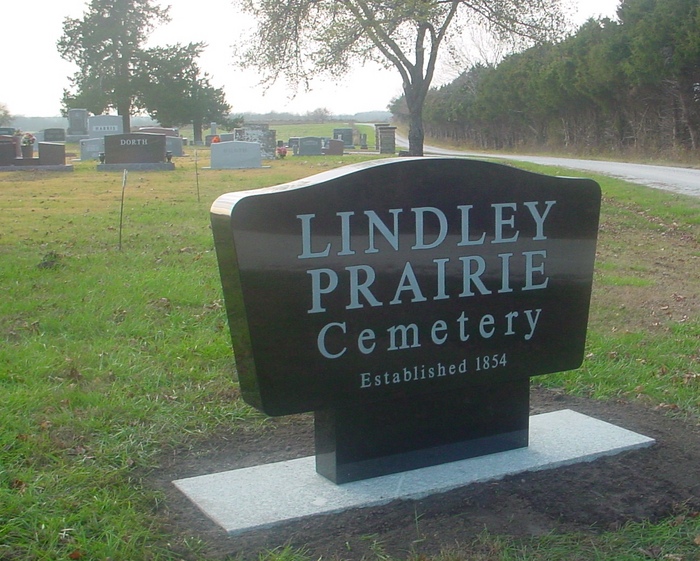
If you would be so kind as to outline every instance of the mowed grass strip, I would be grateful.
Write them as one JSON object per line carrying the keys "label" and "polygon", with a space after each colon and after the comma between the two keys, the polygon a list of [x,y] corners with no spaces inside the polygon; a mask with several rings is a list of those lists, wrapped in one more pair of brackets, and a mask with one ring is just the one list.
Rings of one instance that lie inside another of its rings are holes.
{"label": "mowed grass strip", "polygon": [[[118,247],[123,174],[96,172],[94,162],[78,163],[74,173],[17,172],[0,174],[0,382],[0,561],[52,559],[172,560],[204,558],[198,541],[167,534],[161,517],[162,495],[143,485],[142,476],[159,466],[168,450],[193,448],[223,431],[254,430],[264,419],[239,398],[209,221],[209,206],[222,193],[283,183],[358,160],[364,156],[286,158],[260,170],[208,170],[208,150],[191,151],[190,156],[176,159],[176,172],[129,172],[125,191],[121,252]],[[690,419],[700,421],[699,320],[700,201],[599,177],[604,195],[587,358],[582,370],[538,378],[538,382],[601,399],[625,397]],[[700,533],[697,516],[628,528],[601,536],[554,536],[523,543],[489,535],[474,543],[471,558],[463,550],[445,558],[499,559],[640,558],[637,550],[648,542],[665,543],[669,554],[689,557],[698,550],[691,539]],[[285,550],[268,558],[304,558]]]}

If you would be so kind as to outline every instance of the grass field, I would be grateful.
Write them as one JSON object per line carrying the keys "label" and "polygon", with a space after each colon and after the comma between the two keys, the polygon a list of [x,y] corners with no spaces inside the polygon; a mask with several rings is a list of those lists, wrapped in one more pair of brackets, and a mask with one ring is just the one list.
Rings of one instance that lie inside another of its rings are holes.
{"label": "grass field", "polygon": [[[169,534],[162,518],[163,496],[143,484],[144,475],[173,450],[187,449],[223,430],[256,429],[263,417],[239,399],[209,221],[209,206],[221,193],[282,183],[359,160],[363,156],[288,158],[257,170],[206,170],[207,150],[176,160],[176,172],[131,172],[122,191],[122,174],[96,172],[94,162],[78,163],[74,173],[14,172],[0,174],[0,389],[4,399],[0,412],[0,561],[81,559],[121,561],[203,559],[197,538],[181,539]],[[604,194],[587,359],[581,370],[542,378],[542,383],[598,399],[624,397],[700,423],[700,278],[700,200],[647,189],[599,177]],[[492,538],[493,555],[482,559],[548,559],[531,552],[557,551],[557,558],[575,558],[589,537],[549,536],[525,544]],[[644,526],[647,534],[674,540],[683,530],[672,559],[698,559],[700,518],[687,518],[680,526],[672,520]],[[644,559],[637,550],[639,524],[597,538],[608,559]],[[268,555],[270,559],[305,559],[303,555],[286,552]],[[549,174],[562,171],[526,166]],[[278,137],[304,134],[278,131]]]}

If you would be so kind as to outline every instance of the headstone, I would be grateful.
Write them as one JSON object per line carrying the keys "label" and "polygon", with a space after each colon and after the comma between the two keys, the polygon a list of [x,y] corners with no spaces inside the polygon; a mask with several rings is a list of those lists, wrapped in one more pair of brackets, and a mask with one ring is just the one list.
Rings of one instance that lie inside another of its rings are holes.
{"label": "headstone", "polygon": [[299,148],[296,154],[300,156],[305,156],[322,155],[322,149],[323,143],[321,137],[301,137],[299,140]]}
{"label": "headstone", "polygon": [[66,159],[65,144],[57,142],[40,142],[38,145],[38,149],[39,165],[50,165],[54,166],[65,165]]}
{"label": "headstone", "polygon": [[13,127],[0,127],[0,136],[14,136],[16,131],[17,130]]}
{"label": "headstone", "polygon": [[578,368],[584,356],[601,195],[599,186],[592,180],[544,176],[501,165],[458,158],[408,158],[369,162],[335,170],[281,186],[223,195],[211,207],[212,226],[237,369],[244,400],[271,416],[315,411],[316,470],[331,481],[342,483],[528,446],[529,377]]}
{"label": "headstone", "polygon": [[49,128],[43,130],[43,141],[48,142],[66,142],[66,133],[65,129],[59,128]]}
{"label": "headstone", "polygon": [[234,129],[234,138],[239,141],[254,142],[258,142],[261,147],[261,151],[263,159],[274,159],[276,152],[276,131],[270,129],[268,124],[260,123],[256,123],[247,125],[243,128]]}
{"label": "headstone", "polygon": [[392,126],[388,123],[377,123],[374,125],[375,129],[375,148],[378,152],[380,148],[380,139],[379,132],[380,128],[385,127]]}
{"label": "headstone", "polygon": [[157,134],[162,134],[168,137],[179,137],[179,133],[178,129],[174,128],[160,127],[139,127],[137,132]]}
{"label": "headstone", "polygon": [[364,150],[368,149],[367,137],[367,133],[361,133],[360,136],[360,150]]}
{"label": "headstone", "polygon": [[346,148],[354,148],[353,135],[353,128],[333,128],[333,138],[336,139],[342,140]]}
{"label": "headstone", "polygon": [[99,138],[83,139],[79,141],[80,147],[80,160],[83,161],[95,160],[99,159],[100,154],[105,152],[105,144],[104,137]]}
{"label": "headstone", "polygon": [[217,143],[211,145],[211,169],[234,169],[259,168],[262,166],[260,145],[255,142],[230,141]]}
{"label": "headstone", "polygon": [[178,136],[169,136],[165,135],[166,145],[166,152],[170,152],[172,156],[177,157],[182,157],[184,154],[184,148],[183,150],[184,143],[183,141],[184,139]]}
{"label": "headstone", "polygon": [[90,138],[102,138],[109,135],[121,134],[124,133],[123,126],[123,120],[121,116],[113,115],[96,115],[88,118],[88,134]]}
{"label": "headstone", "polygon": [[211,122],[210,125],[210,134],[213,136],[217,135],[217,123],[215,122]]}
{"label": "headstone", "polygon": [[292,152],[295,156],[298,153],[300,137],[290,137],[287,144],[292,151]]}
{"label": "headstone", "polygon": [[383,126],[378,128],[379,142],[379,150],[380,154],[396,154],[396,148],[395,135],[396,127],[390,126]]}
{"label": "headstone", "polygon": [[224,133],[219,135],[220,141],[223,142],[230,142],[236,140],[235,135],[234,133]]}
{"label": "headstone", "polygon": [[13,165],[17,155],[16,141],[13,135],[0,135],[0,167],[10,166]]}
{"label": "headstone", "polygon": [[330,138],[327,142],[327,146],[324,150],[324,154],[329,155],[338,156],[342,156],[344,152],[345,145],[343,141],[339,139],[335,140]]}
{"label": "headstone", "polygon": [[88,113],[87,109],[68,109],[68,125],[67,134],[70,136],[84,136],[88,135]]}
{"label": "headstone", "polygon": [[166,159],[166,136],[161,134],[141,133],[130,133],[126,134],[110,135],[105,137],[105,164],[137,164],[164,163]]}

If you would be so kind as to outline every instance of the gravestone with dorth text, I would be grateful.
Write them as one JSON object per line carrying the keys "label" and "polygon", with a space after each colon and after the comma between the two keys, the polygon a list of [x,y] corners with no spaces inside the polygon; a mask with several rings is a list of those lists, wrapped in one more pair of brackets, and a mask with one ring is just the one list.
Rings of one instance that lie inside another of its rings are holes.
{"label": "gravestone with dorth text", "polygon": [[528,446],[529,377],[578,368],[583,360],[600,206],[600,187],[591,180],[544,176],[501,165],[458,158],[411,158],[366,162],[272,188],[222,195],[212,206],[211,219],[238,375],[244,400],[271,416],[315,411],[316,470],[329,479],[340,483]]}
{"label": "gravestone with dorth text", "polygon": [[147,133],[130,133],[128,134],[110,135],[105,137],[105,164],[158,164],[166,162],[166,135]]}
{"label": "gravestone with dorth text", "polygon": [[211,145],[211,169],[235,169],[258,168],[262,167],[260,143],[254,142],[231,141],[216,143]]}

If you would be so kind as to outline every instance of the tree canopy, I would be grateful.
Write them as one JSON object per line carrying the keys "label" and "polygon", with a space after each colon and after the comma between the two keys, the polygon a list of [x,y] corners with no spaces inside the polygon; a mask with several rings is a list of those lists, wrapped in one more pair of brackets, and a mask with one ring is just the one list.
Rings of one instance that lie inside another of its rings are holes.
{"label": "tree canopy", "polygon": [[12,121],[12,116],[6,104],[0,102],[0,126],[9,126]]}
{"label": "tree canopy", "polygon": [[162,47],[146,48],[145,43],[150,33],[159,25],[169,21],[169,7],[161,8],[151,0],[91,0],[82,19],[65,18],[63,26],[63,34],[57,44],[59,52],[64,59],[76,63],[79,69],[71,80],[72,90],[64,90],[63,104],[67,108],[83,107],[94,114],[101,114],[112,108],[124,119],[124,131],[130,130],[130,115],[144,111],[164,126],[180,126],[193,122],[196,140],[201,140],[202,123],[215,121],[225,126],[233,123],[228,116],[231,110],[223,91],[212,86],[208,74],[202,72],[196,61],[205,47],[204,43],[175,44]]}
{"label": "tree canopy", "polygon": [[151,31],[159,24],[169,21],[168,8],[161,8],[149,0],[91,0],[82,18],[65,18],[63,25],[63,34],[57,44],[59,53],[65,60],[75,63],[79,69],[71,80],[76,93],[64,92],[64,104],[70,107],[81,105],[97,115],[112,107],[124,120],[124,130],[129,130],[130,116],[134,110],[140,108],[137,92],[134,87],[134,78],[143,54],[143,46]]}
{"label": "tree canopy", "polygon": [[246,41],[236,56],[242,65],[256,68],[263,74],[263,82],[269,83],[283,77],[295,86],[309,87],[312,79],[322,73],[341,75],[355,63],[377,61],[398,71],[402,80],[405,101],[409,115],[409,152],[414,155],[423,155],[423,140],[422,109],[434,75],[440,47],[468,26],[479,25],[504,38],[516,36],[530,40],[545,40],[565,29],[560,0],[342,0],[243,0],[244,9],[256,18],[257,24],[253,38]]}
{"label": "tree canopy", "polygon": [[177,127],[192,123],[194,130],[194,141],[202,141],[202,128],[205,123],[216,122],[226,129],[240,126],[242,119],[230,119],[231,106],[227,103],[224,91],[211,86],[209,75],[202,72],[196,61],[205,47],[204,43],[191,43],[184,46],[178,45],[154,48],[145,51],[138,72],[138,89],[141,93],[141,101],[150,116],[164,126]]}

